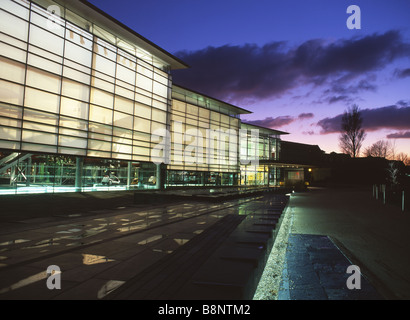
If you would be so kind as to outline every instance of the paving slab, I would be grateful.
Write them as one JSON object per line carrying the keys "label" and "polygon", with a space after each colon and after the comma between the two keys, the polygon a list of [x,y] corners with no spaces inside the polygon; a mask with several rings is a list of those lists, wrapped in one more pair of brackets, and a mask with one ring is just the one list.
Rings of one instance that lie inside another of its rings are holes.
{"label": "paving slab", "polygon": [[282,275],[282,280],[280,289],[278,295],[278,300],[382,300],[384,299],[368,281],[360,274],[360,289],[349,289],[347,283],[348,279],[352,274],[347,272],[347,268],[353,264],[347,258],[331,240],[329,237],[322,235],[300,234],[294,234],[289,234],[288,243],[286,254],[286,263]]}

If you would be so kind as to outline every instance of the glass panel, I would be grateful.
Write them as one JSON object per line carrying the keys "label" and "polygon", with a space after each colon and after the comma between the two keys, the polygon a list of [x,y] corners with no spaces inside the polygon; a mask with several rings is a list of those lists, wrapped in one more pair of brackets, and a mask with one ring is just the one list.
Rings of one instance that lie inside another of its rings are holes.
{"label": "glass panel", "polygon": [[121,80],[133,85],[135,84],[135,76],[136,78],[135,72],[127,68],[122,66],[119,64],[117,64],[117,70],[116,77]]}
{"label": "glass panel", "polygon": [[134,130],[140,131],[143,132],[150,133],[150,121],[148,120],[137,117],[134,117]]}
{"label": "glass panel", "polygon": [[[91,67],[91,59],[92,55],[91,51],[87,50],[87,49],[73,43],[69,41],[65,41],[65,58],[68,58],[88,67]],[[78,35],[76,35],[76,37],[81,37]]]}
{"label": "glass panel", "polygon": [[132,131],[130,130],[125,129],[116,127],[114,127],[113,134],[115,136],[117,136],[117,138],[114,138],[113,142],[114,141],[122,143],[127,143],[132,144]]}
{"label": "glass panel", "polygon": [[134,95],[135,97],[134,90],[129,90],[120,86],[116,85],[118,86],[115,86],[115,93],[116,95],[120,95],[124,97],[129,99],[134,100]]}
{"label": "glass panel", "polygon": [[[123,144],[132,145],[132,139],[127,139],[123,137],[113,137],[113,142]],[[128,131],[130,133],[132,132],[128,130],[124,130],[120,128],[114,128],[114,135],[123,135],[122,131]]]}
{"label": "glass panel", "polygon": [[0,103],[0,115],[2,115],[8,117],[19,118],[19,120],[22,116],[22,107],[9,105],[7,104]]}
{"label": "glass panel", "polygon": [[24,120],[27,121],[31,121],[38,122],[51,125],[56,126],[58,122],[58,115],[48,113],[40,111],[28,109],[24,109]]}
{"label": "glass panel", "polygon": [[25,106],[32,107],[37,109],[55,113],[58,113],[59,103],[59,96],[38,90],[26,87],[25,98]]}
{"label": "glass panel", "polygon": [[87,132],[76,130],[69,129],[61,127],[59,129],[59,133],[63,135],[67,135],[76,137],[80,137],[87,138]]}
{"label": "glass panel", "polygon": [[100,151],[89,150],[87,153],[87,156],[94,157],[109,158],[111,157],[111,153],[110,152],[106,152]]}
{"label": "glass panel", "polygon": [[31,67],[27,67],[27,75],[26,84],[30,86],[36,87],[40,89],[46,90],[58,94],[60,90],[60,77],[44,71]]}
{"label": "glass panel", "polygon": [[63,79],[62,94],[63,95],[74,98],[80,100],[88,102],[89,98],[89,86],[83,84],[78,82],[72,81],[67,79]]}
{"label": "glass panel", "polygon": [[150,92],[152,91],[152,79],[149,78],[138,74],[136,80],[136,86]]}
{"label": "glass panel", "polygon": [[[64,66],[63,76],[83,83],[87,85],[91,84],[90,83],[90,77],[89,73],[80,72],[80,71]],[[68,64],[68,63],[67,59],[65,62],[66,65]]]}
{"label": "glass panel", "polygon": [[63,54],[63,46],[64,42],[63,38],[57,36],[50,32],[44,30],[34,25],[30,25],[30,43],[35,45],[43,49],[45,49],[56,54],[61,55]]}
{"label": "glass panel", "polygon": [[100,89],[105,90],[109,92],[113,92],[114,90],[114,84],[111,82],[106,81],[95,77],[92,77],[91,80],[91,84],[92,86]]}
{"label": "glass panel", "polygon": [[211,120],[218,121],[220,120],[220,114],[217,112],[215,112],[211,111]]}
{"label": "glass panel", "polygon": [[[0,55],[11,58],[14,60],[16,60],[25,63],[26,59],[26,51],[19,49],[4,43],[0,42]],[[0,38],[4,37],[4,35],[0,34]]]}
{"label": "glass panel", "polygon": [[132,100],[131,100],[116,96],[115,99],[115,110],[125,112],[131,114],[133,114],[134,104]]}
{"label": "glass panel", "polygon": [[29,129],[33,130],[46,132],[53,133],[57,133],[57,127],[46,125],[39,123],[24,121],[23,126],[24,129]]}
{"label": "glass panel", "polygon": [[95,140],[91,140],[91,138],[88,142],[88,148],[91,149],[106,151],[111,151],[111,143],[109,142]]}
{"label": "glass panel", "polygon": [[88,130],[88,122],[83,120],[75,119],[62,116],[60,118],[60,126],[75,129],[84,130]]}
{"label": "glass panel", "polygon": [[157,132],[165,132],[163,131],[157,131],[160,130],[164,130],[166,129],[166,125],[161,123],[153,122],[151,124],[151,131],[152,133]]}
{"label": "glass panel", "polygon": [[153,86],[153,92],[158,95],[166,98],[168,95],[168,87],[164,85],[154,81]]}
{"label": "glass panel", "polygon": [[[21,141],[20,140],[21,130],[17,128],[13,128],[0,126],[0,139],[7,140]],[[0,124],[4,125],[3,124],[3,118],[0,118]]]}
{"label": "glass panel", "polygon": [[159,109],[166,111],[167,111],[168,107],[167,103],[161,102],[157,100],[153,99],[152,106]]}
{"label": "glass panel", "polygon": [[88,104],[84,102],[63,97],[61,99],[61,106],[60,113],[69,116],[83,119],[87,119],[88,115]]}
{"label": "glass panel", "polygon": [[22,105],[23,103],[23,97],[24,87],[21,85],[15,84],[7,81],[1,80],[0,81],[0,101],[18,105]]}
{"label": "glass panel", "polygon": [[135,96],[135,100],[142,103],[146,105],[151,105],[151,98],[149,96],[141,94],[137,92],[136,92]]}
{"label": "glass panel", "polygon": [[59,138],[59,145],[62,146],[79,148],[83,149],[87,148],[87,139],[83,139],[76,137],[72,137],[60,135]]}
{"label": "glass panel", "polygon": [[154,75],[154,80],[155,80],[166,86],[168,85],[168,76],[165,72],[159,71],[161,70],[156,69]]}
{"label": "glass panel", "polygon": [[[75,155],[80,156],[86,156],[86,150],[76,149],[68,147],[58,147],[58,153],[61,154]],[[70,177],[72,177],[71,175]]]}
{"label": "glass panel", "polygon": [[151,119],[151,109],[150,107],[139,103],[135,103],[135,105],[134,114],[137,116],[149,119]]}
{"label": "glass panel", "polygon": [[175,110],[185,113],[186,109],[184,108],[186,108],[186,104],[184,102],[177,100],[173,99],[175,100],[172,100],[172,108]]}
{"label": "glass panel", "polygon": [[117,126],[132,129],[133,125],[133,116],[128,114],[126,114],[119,112],[114,112],[114,125]]}
{"label": "glass panel", "polygon": [[25,71],[25,66],[21,63],[16,62],[2,57],[0,57],[0,63],[1,77],[5,79],[23,84],[24,83]]}
{"label": "glass panel", "polygon": [[111,108],[113,107],[113,95],[105,91],[99,90],[95,88],[92,88],[91,91],[90,102],[96,104]]}
{"label": "glass panel", "polygon": [[38,143],[55,145],[57,140],[57,135],[55,134],[48,133],[38,132],[27,130],[23,130],[22,139],[22,141]]}
{"label": "glass panel", "polygon": [[89,131],[92,132],[96,132],[107,135],[112,135],[112,126],[110,126],[102,124],[94,123],[90,123],[89,126]]}
{"label": "glass panel", "polygon": [[90,118],[88,118],[92,121],[99,122],[105,124],[112,124],[113,118],[113,111],[109,109],[104,108],[93,105],[90,105]]}
{"label": "glass panel", "polygon": [[131,154],[132,152],[132,146],[128,145],[119,144],[113,143],[112,147],[112,151],[114,152],[126,154]]}
{"label": "glass panel", "polygon": [[152,111],[152,119],[159,122],[163,123],[167,123],[166,122],[167,113],[163,111],[158,110],[153,108]]}
{"label": "glass panel", "polygon": [[109,75],[113,77],[115,76],[115,62],[112,61],[101,56],[97,54],[95,56],[94,54],[93,67],[93,68],[104,73]]}
{"label": "glass panel", "polygon": [[133,148],[133,152],[134,154],[143,155],[147,155],[147,157],[150,153],[150,149],[141,147],[138,147],[134,146]]}
{"label": "glass panel", "polygon": [[29,16],[29,10],[25,7],[27,7],[27,4],[21,1],[17,1],[23,5],[20,5],[12,1],[6,1],[2,0],[0,4],[0,8],[1,8],[22,18],[27,21]]}
{"label": "glass panel", "polygon": [[89,132],[89,138],[92,139],[106,141],[111,142],[112,140],[111,134],[110,136],[98,133],[91,132],[90,134]]}
{"label": "glass panel", "polygon": [[35,144],[26,143],[22,143],[21,149],[27,151],[37,152],[41,152],[56,153],[56,148],[55,146],[51,146]]}
{"label": "glass panel", "polygon": [[21,40],[27,41],[28,29],[28,22],[25,21],[8,13],[4,11],[0,10],[0,31],[5,33],[5,34],[13,36]]}
{"label": "glass panel", "polygon": [[62,64],[62,60],[63,61],[61,56],[57,55],[32,45],[29,45],[29,52],[36,54],[38,56],[51,60],[60,64]]}
{"label": "glass panel", "polygon": [[28,64],[53,73],[57,74],[61,74],[62,68],[61,64],[56,63],[33,54],[29,54],[28,59]]}

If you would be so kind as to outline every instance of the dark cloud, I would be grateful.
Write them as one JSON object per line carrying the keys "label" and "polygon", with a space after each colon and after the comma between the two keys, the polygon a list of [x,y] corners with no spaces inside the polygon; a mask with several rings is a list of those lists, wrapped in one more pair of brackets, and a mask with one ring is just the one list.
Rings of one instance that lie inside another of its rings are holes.
{"label": "dark cloud", "polygon": [[[386,128],[401,130],[410,129],[410,105],[399,107],[397,105],[388,106],[374,109],[365,109],[360,111],[363,119],[363,129],[370,131],[374,131],[379,129]],[[326,118],[321,120],[316,124],[322,128],[321,133],[323,134],[340,132],[341,122],[343,114],[340,114],[332,118]]]}
{"label": "dark cloud", "polygon": [[390,139],[410,139],[410,131],[405,131],[407,132],[398,132],[391,134],[387,135],[387,138]]}
{"label": "dark cloud", "polygon": [[243,122],[260,126],[274,129],[277,128],[290,124],[298,120],[302,120],[309,119],[314,117],[314,113],[302,113],[297,116],[298,117],[290,116],[281,116],[273,118],[274,117],[266,117],[265,119],[261,120],[251,120],[247,121],[243,120]]}
{"label": "dark cloud", "polygon": [[209,47],[196,51],[181,51],[174,54],[192,66],[187,70],[173,70],[173,82],[218,98],[231,101],[239,101],[245,99],[262,99],[283,94],[287,91],[300,85],[308,84],[320,86],[328,82],[333,82],[333,90],[338,92],[340,96],[363,90],[375,90],[374,86],[366,79],[349,87],[350,82],[368,72],[373,72],[381,69],[394,60],[410,53],[410,45],[404,42],[398,31],[390,31],[383,34],[375,34],[360,38],[356,38],[328,43],[323,40],[309,40],[294,48],[288,48],[284,42],[274,42],[261,46],[250,44],[239,46],[227,45],[219,47]]}
{"label": "dark cloud", "polygon": [[312,113],[301,113],[300,115],[299,113],[298,119],[302,119],[301,120],[305,119],[309,119],[314,117],[314,114]]}
{"label": "dark cloud", "polygon": [[315,134],[314,131],[305,131],[303,132],[302,133],[302,134],[307,135],[314,135]]}
{"label": "dark cloud", "polygon": [[406,68],[408,69],[396,69],[394,75],[395,73],[395,76],[399,78],[403,78],[410,77],[410,68]]}
{"label": "dark cloud", "polygon": [[281,116],[274,118],[272,117],[268,117],[262,120],[258,120],[244,121],[243,122],[260,126],[273,129],[281,127],[289,124],[295,121],[295,118],[291,116]]}
{"label": "dark cloud", "polygon": [[327,99],[327,101],[330,105],[331,104],[341,101],[351,101],[351,98],[349,96],[345,95],[340,95],[338,96],[332,96]]}

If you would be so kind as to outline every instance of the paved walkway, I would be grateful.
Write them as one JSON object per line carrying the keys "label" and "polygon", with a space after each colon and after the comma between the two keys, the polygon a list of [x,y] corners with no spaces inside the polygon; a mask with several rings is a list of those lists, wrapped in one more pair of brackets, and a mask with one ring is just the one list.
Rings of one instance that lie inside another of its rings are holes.
{"label": "paved walkway", "polygon": [[[315,299],[325,300],[396,299],[410,299],[410,291],[410,215],[408,211],[402,212],[399,207],[387,205],[373,198],[371,188],[347,187],[345,188],[313,188],[306,192],[292,194],[282,228],[286,229],[281,231],[269,260],[256,295],[258,299],[310,300]],[[348,277],[352,275],[346,272],[349,265],[357,265],[361,272],[361,290],[348,290],[346,283]]]}
{"label": "paved walkway", "polygon": [[[54,214],[50,213],[37,217],[15,215],[13,219],[1,223],[0,234],[0,299],[155,299],[200,298],[211,299],[219,295],[219,299],[242,298],[251,298],[256,285],[250,282],[258,278],[254,271],[262,272],[266,256],[272,245],[272,238],[279,218],[276,212],[282,213],[284,204],[279,201],[279,205],[271,201],[278,195],[271,195],[265,200],[260,194],[244,198],[225,201],[201,202],[193,201],[156,205],[131,205],[79,213]],[[52,265],[58,266],[61,271],[61,289],[49,290],[46,285],[47,277],[46,269]],[[224,277],[219,271],[228,271],[231,277]],[[264,216],[253,216],[257,211]],[[221,290],[221,286],[230,290]],[[255,235],[248,239],[250,233]]]}
{"label": "paved walkway", "polygon": [[[367,280],[360,274],[360,270],[356,269],[347,272],[348,268],[352,264],[335,245],[329,237],[319,235],[293,234],[289,235],[285,264],[283,269],[280,289],[278,295],[278,300],[382,300],[383,298]],[[349,280],[350,275],[354,278]],[[348,287],[348,281],[351,288]]]}

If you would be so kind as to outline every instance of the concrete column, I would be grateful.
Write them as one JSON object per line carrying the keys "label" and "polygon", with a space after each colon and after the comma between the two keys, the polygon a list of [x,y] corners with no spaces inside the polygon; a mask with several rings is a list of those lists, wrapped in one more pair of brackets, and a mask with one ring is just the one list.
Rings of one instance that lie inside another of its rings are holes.
{"label": "concrete column", "polygon": [[31,156],[27,159],[27,163],[26,178],[26,186],[30,186],[32,174],[32,158]]}
{"label": "concrete column", "polygon": [[161,182],[162,178],[161,173],[161,164],[156,164],[156,187],[157,189],[161,189]]}
{"label": "concrete column", "polygon": [[128,162],[127,173],[127,188],[129,188],[131,184],[132,180],[131,174],[132,170],[132,162],[130,161]]}

